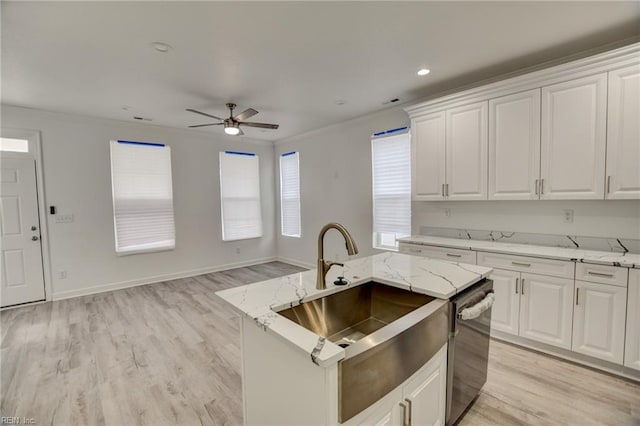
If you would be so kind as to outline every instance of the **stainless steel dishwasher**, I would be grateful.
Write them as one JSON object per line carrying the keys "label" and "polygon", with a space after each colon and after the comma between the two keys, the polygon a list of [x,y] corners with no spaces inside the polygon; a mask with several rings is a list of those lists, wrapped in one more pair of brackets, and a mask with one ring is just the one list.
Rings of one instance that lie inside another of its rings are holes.
{"label": "stainless steel dishwasher", "polygon": [[447,426],[455,424],[461,416],[478,395],[487,378],[487,372],[490,336],[491,307],[494,301],[493,286],[493,280],[486,279],[451,299],[451,319],[448,349],[447,386],[447,401],[446,422]]}

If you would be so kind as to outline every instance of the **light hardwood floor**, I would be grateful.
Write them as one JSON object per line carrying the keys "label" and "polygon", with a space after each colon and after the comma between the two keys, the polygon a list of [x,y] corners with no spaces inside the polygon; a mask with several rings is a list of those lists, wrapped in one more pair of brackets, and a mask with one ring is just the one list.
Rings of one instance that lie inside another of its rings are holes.
{"label": "light hardwood floor", "polygon": [[[33,418],[38,424],[59,425],[237,425],[242,423],[239,333],[238,315],[213,294],[218,290],[297,272],[302,269],[273,261],[265,264],[72,299],[3,311],[0,320],[1,415]],[[640,385],[492,340],[488,381],[482,393],[459,425],[640,425]]]}

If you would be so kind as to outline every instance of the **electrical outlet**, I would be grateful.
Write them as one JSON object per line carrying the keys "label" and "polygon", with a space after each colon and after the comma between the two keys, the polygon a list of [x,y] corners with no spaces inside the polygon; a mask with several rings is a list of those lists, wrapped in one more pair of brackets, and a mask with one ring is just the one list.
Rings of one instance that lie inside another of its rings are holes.
{"label": "electrical outlet", "polygon": [[74,219],[73,214],[58,214],[57,216],[56,214],[55,221],[57,223],[73,223]]}
{"label": "electrical outlet", "polygon": [[573,223],[574,219],[574,210],[570,209],[565,209],[564,212],[564,222],[567,223]]}
{"label": "electrical outlet", "polygon": [[445,208],[444,211],[445,217],[451,217],[452,213],[450,208]]}
{"label": "electrical outlet", "polygon": [[67,271],[65,270],[62,270],[58,271],[57,277],[60,279],[66,279],[67,277]]}

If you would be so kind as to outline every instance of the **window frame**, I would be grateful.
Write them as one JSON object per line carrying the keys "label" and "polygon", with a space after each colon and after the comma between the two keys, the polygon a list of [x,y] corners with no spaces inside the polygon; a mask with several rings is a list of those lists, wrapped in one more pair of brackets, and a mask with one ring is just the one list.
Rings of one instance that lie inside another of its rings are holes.
{"label": "window frame", "polygon": [[[291,151],[280,155],[279,169],[280,179],[280,218],[281,236],[293,238],[302,238],[301,202],[300,189],[300,153],[297,151]],[[284,159],[291,156],[294,156],[296,160],[297,176],[297,212],[298,234],[289,234],[285,233],[285,226],[284,221],[285,217],[283,208],[285,201],[283,187],[284,182],[283,179],[282,165]]]}

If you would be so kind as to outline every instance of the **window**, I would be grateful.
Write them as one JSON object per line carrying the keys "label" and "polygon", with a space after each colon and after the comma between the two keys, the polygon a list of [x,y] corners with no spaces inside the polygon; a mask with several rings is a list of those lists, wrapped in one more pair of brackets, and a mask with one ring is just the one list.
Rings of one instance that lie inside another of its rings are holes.
{"label": "window", "polygon": [[171,152],[170,147],[161,144],[124,141],[111,141],[111,164],[116,253],[121,255],[174,249],[175,245],[175,230],[172,193]]}
{"label": "window", "polygon": [[29,153],[29,140],[25,139],[10,138],[0,137],[0,151],[4,151],[25,153]]}
{"label": "window", "polygon": [[410,235],[411,231],[411,169],[410,138],[405,128],[375,134],[372,140],[373,198],[373,248],[397,250],[398,246],[396,239]]}
{"label": "window", "polygon": [[260,191],[259,160],[255,154],[229,151],[220,153],[221,212],[222,218],[222,241],[228,241],[262,237],[262,225]]}
{"label": "window", "polygon": [[299,163],[299,152],[290,152],[281,155],[280,160],[280,184],[281,206],[281,231],[282,235],[292,237],[301,237],[300,202]]}

